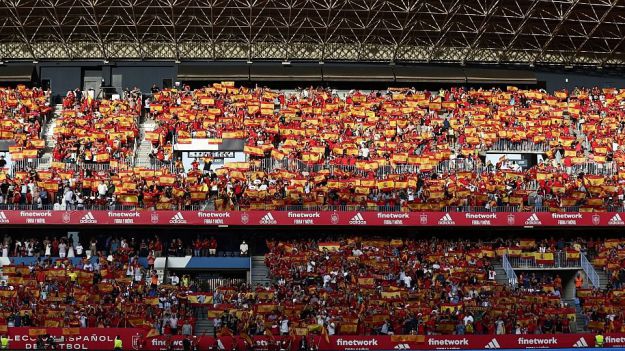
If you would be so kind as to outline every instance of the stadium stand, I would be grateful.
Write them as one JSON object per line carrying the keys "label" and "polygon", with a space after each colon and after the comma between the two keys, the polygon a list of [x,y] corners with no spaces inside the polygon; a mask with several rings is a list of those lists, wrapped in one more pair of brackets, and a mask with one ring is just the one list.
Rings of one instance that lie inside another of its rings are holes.
{"label": "stadium stand", "polygon": [[[281,335],[297,334],[378,335],[407,334],[429,335],[570,333],[576,314],[575,307],[566,305],[561,299],[562,281],[545,273],[533,273],[519,278],[520,287],[514,288],[497,280],[493,262],[505,253],[513,255],[519,247],[548,247],[545,252],[560,252],[555,241],[501,240],[489,243],[470,240],[422,240],[367,238],[348,236],[335,239],[268,240],[266,259],[272,285],[263,286],[237,285],[202,291],[198,282],[186,275],[170,284],[160,283],[153,267],[152,251],[147,261],[140,260],[149,250],[145,241],[112,241],[102,248],[94,239],[72,255],[63,254],[68,250],[75,251],[65,240],[44,240],[40,245],[32,240],[4,238],[3,257],[9,250],[17,256],[41,257],[27,264],[2,266],[2,275],[8,278],[0,290],[0,298],[5,308],[4,322],[10,327],[28,326],[41,327],[135,327],[153,329],[160,334],[178,334],[186,321],[193,329],[199,307],[206,307],[209,318],[215,318],[216,334]],[[587,249],[575,243],[567,243],[562,249],[571,248]],[[579,289],[578,295],[591,290]],[[158,246],[157,239],[148,245]]]}
{"label": "stadium stand", "polygon": [[[470,210],[497,211],[609,211],[622,207],[623,191],[620,185],[623,152],[619,135],[622,128],[620,109],[625,93],[615,89],[579,89],[571,92],[559,91],[552,95],[540,90],[465,90],[457,88],[435,92],[397,89],[367,93],[352,91],[341,97],[336,90],[306,89],[293,93],[240,87],[225,82],[201,89],[166,89],[155,93],[150,104],[150,114],[158,123],[158,127],[144,136],[151,144],[153,157],[160,161],[172,161],[174,144],[185,144],[199,137],[218,144],[225,138],[245,138],[247,162],[230,163],[211,171],[209,157],[194,162],[191,169],[184,170],[180,163],[155,169],[132,167],[136,144],[140,94],[134,91],[122,100],[108,101],[68,93],[55,132],[58,140],[53,154],[56,161],[49,170],[20,170],[11,177],[4,173],[3,203],[39,206],[52,205],[60,199],[64,207],[121,206],[160,209],[181,209],[207,205],[218,210],[277,209],[341,209],[411,211]],[[503,157],[495,164],[483,161],[479,152],[502,149],[521,152],[538,151],[546,154],[545,160],[527,169]],[[66,161],[111,163],[105,172],[85,172]],[[9,189],[22,187],[28,185],[31,194],[48,192],[41,201]],[[103,181],[107,190],[96,190]]]}

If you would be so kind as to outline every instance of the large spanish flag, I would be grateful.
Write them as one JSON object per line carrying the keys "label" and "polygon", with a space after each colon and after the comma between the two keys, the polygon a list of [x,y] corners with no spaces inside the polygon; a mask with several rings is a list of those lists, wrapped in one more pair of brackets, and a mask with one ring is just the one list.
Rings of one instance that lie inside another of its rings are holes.
{"label": "large spanish flag", "polygon": [[327,250],[331,252],[336,251],[338,251],[340,247],[340,243],[338,242],[319,242],[318,246],[319,250],[320,251]]}

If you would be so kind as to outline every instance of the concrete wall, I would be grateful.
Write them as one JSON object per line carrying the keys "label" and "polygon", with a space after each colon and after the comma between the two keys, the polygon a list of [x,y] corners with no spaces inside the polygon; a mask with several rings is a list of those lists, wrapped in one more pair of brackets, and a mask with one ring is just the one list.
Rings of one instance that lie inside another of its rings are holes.
{"label": "concrete wall", "polygon": [[546,82],[546,90],[551,91],[566,88],[570,90],[576,87],[591,87],[595,86],[604,87],[610,87],[625,88],[625,75],[620,72],[609,73],[597,72],[598,71],[592,72],[564,71],[536,71],[537,80]]}
{"label": "concrete wall", "polygon": [[[164,78],[175,81],[179,65],[173,62],[131,62],[115,61],[105,64],[101,61],[81,61],[45,62],[36,64],[39,77],[43,80],[50,80],[53,92],[56,97],[64,96],[67,91],[82,87],[83,79],[86,70],[97,70],[102,72],[102,77],[107,85],[111,84],[113,75],[122,75],[122,88],[137,87],[147,93],[154,82],[162,88]],[[621,71],[571,70],[549,70],[538,67],[535,71],[538,80],[549,91],[565,88],[571,89],[577,86],[625,87],[625,75]],[[361,85],[363,83],[351,83],[349,87]],[[24,62],[11,62],[6,64],[24,64]],[[198,64],[211,64],[207,62],[194,62]],[[340,83],[334,83],[337,87]],[[408,82],[402,85],[410,85]]]}

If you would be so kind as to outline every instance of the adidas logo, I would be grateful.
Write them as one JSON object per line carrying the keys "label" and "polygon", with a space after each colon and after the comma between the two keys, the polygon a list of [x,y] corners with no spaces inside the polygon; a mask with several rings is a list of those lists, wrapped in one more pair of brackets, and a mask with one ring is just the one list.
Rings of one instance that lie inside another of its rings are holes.
{"label": "adidas logo", "polygon": [[1,211],[0,214],[0,223],[9,223],[9,221],[5,213],[3,212],[5,211]]}
{"label": "adidas logo", "polygon": [[438,222],[439,225],[455,225],[455,223],[451,217],[449,213],[448,213],[444,215]]}
{"label": "adidas logo", "polygon": [[625,223],[621,218],[619,214],[617,213],[609,220],[608,225],[621,225],[625,224]]}
{"label": "adidas logo", "polygon": [[176,224],[186,224],[187,222],[186,220],[181,213],[182,212],[179,212],[173,216],[170,220],[169,223]]}
{"label": "adidas logo", "polygon": [[349,224],[362,225],[366,225],[367,223],[366,221],[361,214],[362,213],[358,213],[352,217],[349,221]]}
{"label": "adidas logo", "polygon": [[535,212],[525,221],[525,225],[542,225],[542,223]]}
{"label": "adidas logo", "polygon": [[581,337],[573,346],[573,347],[580,348],[584,347],[584,348],[589,346],[586,341],[584,337]]}
{"label": "adidas logo", "polygon": [[261,224],[267,225],[268,224],[277,224],[277,222],[274,218],[270,212],[269,212],[261,218],[259,222]]}
{"label": "adidas logo", "polygon": [[80,220],[79,222],[82,223],[97,223],[97,221],[91,212],[89,212],[83,216]]}
{"label": "adidas logo", "polygon": [[409,350],[411,348],[409,344],[397,344],[395,347],[394,345],[394,349],[399,350]]}
{"label": "adidas logo", "polygon": [[500,344],[498,342],[494,337],[485,347],[485,349],[497,349],[501,348]]}

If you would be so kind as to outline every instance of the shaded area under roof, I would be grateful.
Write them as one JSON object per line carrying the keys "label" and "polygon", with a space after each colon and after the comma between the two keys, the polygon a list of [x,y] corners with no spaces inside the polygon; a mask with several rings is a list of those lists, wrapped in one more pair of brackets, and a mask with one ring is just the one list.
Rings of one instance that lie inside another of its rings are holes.
{"label": "shaded area under roof", "polygon": [[249,80],[249,66],[245,64],[218,64],[196,65],[189,65],[181,64],[178,68],[178,72],[177,79],[180,81],[210,81],[233,80]]}
{"label": "shaded area under roof", "polygon": [[395,77],[391,66],[387,65],[335,65],[327,64],[322,67],[323,73],[323,81],[332,82],[393,82]]}
{"label": "shaded area under roof", "polygon": [[537,84],[537,79],[534,72],[521,70],[508,70],[488,69],[466,68],[464,70],[466,77],[467,83],[472,84],[507,84],[530,85]]}
{"label": "shaded area under roof", "polygon": [[0,82],[32,82],[36,80],[35,67],[34,65],[2,65],[0,68]]}
{"label": "shaded area under roof", "polygon": [[295,64],[291,65],[275,64],[254,64],[250,66],[250,80],[255,81],[304,81],[313,82],[322,80],[322,69],[320,65],[316,64]]}
{"label": "shaded area under roof", "polygon": [[393,70],[395,75],[396,82],[434,83],[465,84],[466,82],[466,77],[464,71],[459,67],[429,66],[395,66]]}

